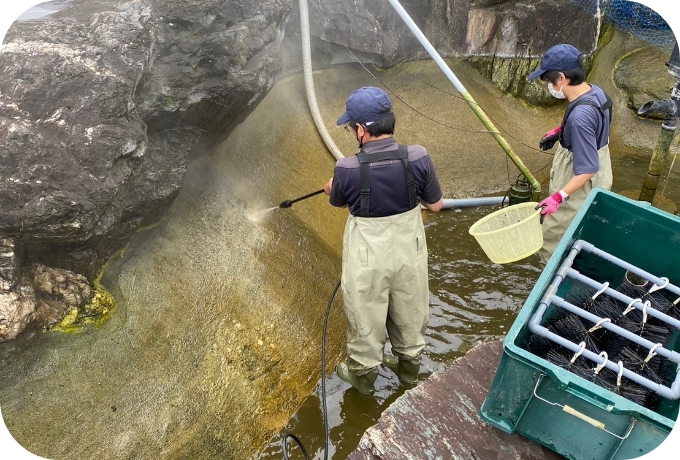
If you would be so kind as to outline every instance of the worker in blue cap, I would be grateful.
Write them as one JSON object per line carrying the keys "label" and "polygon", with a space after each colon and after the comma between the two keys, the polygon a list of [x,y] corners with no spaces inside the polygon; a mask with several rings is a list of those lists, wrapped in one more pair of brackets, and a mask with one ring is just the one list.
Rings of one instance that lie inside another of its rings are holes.
{"label": "worker in blue cap", "polygon": [[549,150],[557,143],[550,176],[549,196],[539,203],[544,241],[543,247],[539,251],[542,264],[546,264],[589,192],[596,186],[610,191],[613,179],[609,148],[609,138],[612,113],[612,101],[600,87],[586,82],[586,72],[581,52],[570,44],[559,44],[548,49],[541,59],[540,67],[529,75],[529,80],[540,79],[546,83],[548,90],[555,98],[568,100],[568,104],[561,125],[545,134],[539,143],[540,149]]}
{"label": "worker in blue cap", "polygon": [[[331,205],[350,208],[343,241],[342,290],[348,327],[347,340],[347,360],[336,367],[337,375],[363,394],[372,394],[379,367],[384,364],[398,375],[401,382],[412,384],[417,381],[429,314],[428,258],[421,206],[437,213],[443,205],[443,195],[434,166],[425,148],[419,145],[399,145],[393,136],[396,121],[389,96],[378,87],[364,87],[352,92],[346,103],[346,110],[336,122],[353,134],[361,150],[358,154],[337,160],[334,175],[324,187]],[[394,356],[384,355],[387,331]]]}

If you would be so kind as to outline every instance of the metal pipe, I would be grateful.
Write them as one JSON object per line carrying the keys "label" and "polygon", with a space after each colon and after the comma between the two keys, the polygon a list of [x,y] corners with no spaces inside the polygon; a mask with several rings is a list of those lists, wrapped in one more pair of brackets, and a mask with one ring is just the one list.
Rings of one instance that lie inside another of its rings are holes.
{"label": "metal pipe", "polygon": [[453,199],[444,199],[442,209],[448,209],[472,207],[480,206],[484,206],[495,205],[508,202],[508,196],[502,197],[485,197],[475,198]]}
{"label": "metal pipe", "polygon": [[[618,364],[608,359],[603,365],[617,374],[621,373],[622,376],[643,386],[654,392],[658,395],[670,400],[676,400],[680,398],[680,378],[677,377],[670,388],[664,385],[652,381],[626,368],[621,369]],[[580,346],[550,331],[546,328],[542,326],[529,327],[533,332],[550,340],[576,353],[580,352],[582,356],[600,365],[604,362],[605,358],[587,349],[581,350]]]}
{"label": "metal pipe", "polygon": [[[669,282],[665,279],[660,278],[625,261],[594,246],[594,245],[583,240],[578,240],[572,245],[580,250],[593,254],[604,260],[612,263],[645,279],[659,286],[664,286],[665,289],[675,294],[680,296],[680,288]],[[680,327],[680,322],[676,327]],[[628,303],[631,299],[626,300]]]}
{"label": "metal pipe", "polygon": [[438,53],[401,5],[397,0],[388,0],[393,7],[418,40],[432,58],[437,64],[480,120],[531,185],[533,192],[533,201],[539,201],[541,193],[541,185],[536,179],[514,151],[510,145],[501,135],[488,116],[467,91],[452,71],[446,64]]}

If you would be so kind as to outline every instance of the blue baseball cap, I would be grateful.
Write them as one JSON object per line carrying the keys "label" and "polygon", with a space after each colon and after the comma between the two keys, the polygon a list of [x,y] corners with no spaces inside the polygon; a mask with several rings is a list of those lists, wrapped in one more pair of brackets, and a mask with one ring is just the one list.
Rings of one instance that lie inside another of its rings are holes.
{"label": "blue baseball cap", "polygon": [[568,44],[559,44],[548,49],[542,58],[540,67],[528,76],[529,81],[540,77],[546,72],[551,70],[560,71],[570,70],[579,66],[580,51],[573,46]]}
{"label": "blue baseball cap", "polygon": [[390,98],[382,89],[375,87],[363,87],[351,93],[346,103],[346,111],[337,119],[337,125],[342,125],[351,121],[364,124],[375,122],[383,118],[392,112],[392,104]]}

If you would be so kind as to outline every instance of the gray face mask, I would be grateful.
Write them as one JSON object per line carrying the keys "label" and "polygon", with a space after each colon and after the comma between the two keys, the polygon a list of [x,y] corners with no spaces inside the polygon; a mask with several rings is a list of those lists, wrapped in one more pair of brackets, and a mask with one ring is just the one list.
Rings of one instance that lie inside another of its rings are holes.
{"label": "gray face mask", "polygon": [[565,99],[566,97],[563,92],[562,89],[563,89],[563,85],[561,86],[559,91],[556,91],[553,86],[552,83],[548,82],[548,89],[551,95],[556,98],[559,99]]}

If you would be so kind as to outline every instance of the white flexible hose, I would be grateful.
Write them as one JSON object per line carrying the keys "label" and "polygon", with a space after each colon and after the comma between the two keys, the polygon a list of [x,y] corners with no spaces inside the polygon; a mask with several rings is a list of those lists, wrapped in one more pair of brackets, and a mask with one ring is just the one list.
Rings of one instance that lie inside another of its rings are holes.
{"label": "white flexible hose", "polygon": [[309,22],[308,13],[307,0],[299,0],[300,14],[301,37],[302,43],[303,65],[305,87],[309,107],[316,127],[330,153],[338,160],[344,157],[334,142],[326,128],[317,105],[312,74]]}

